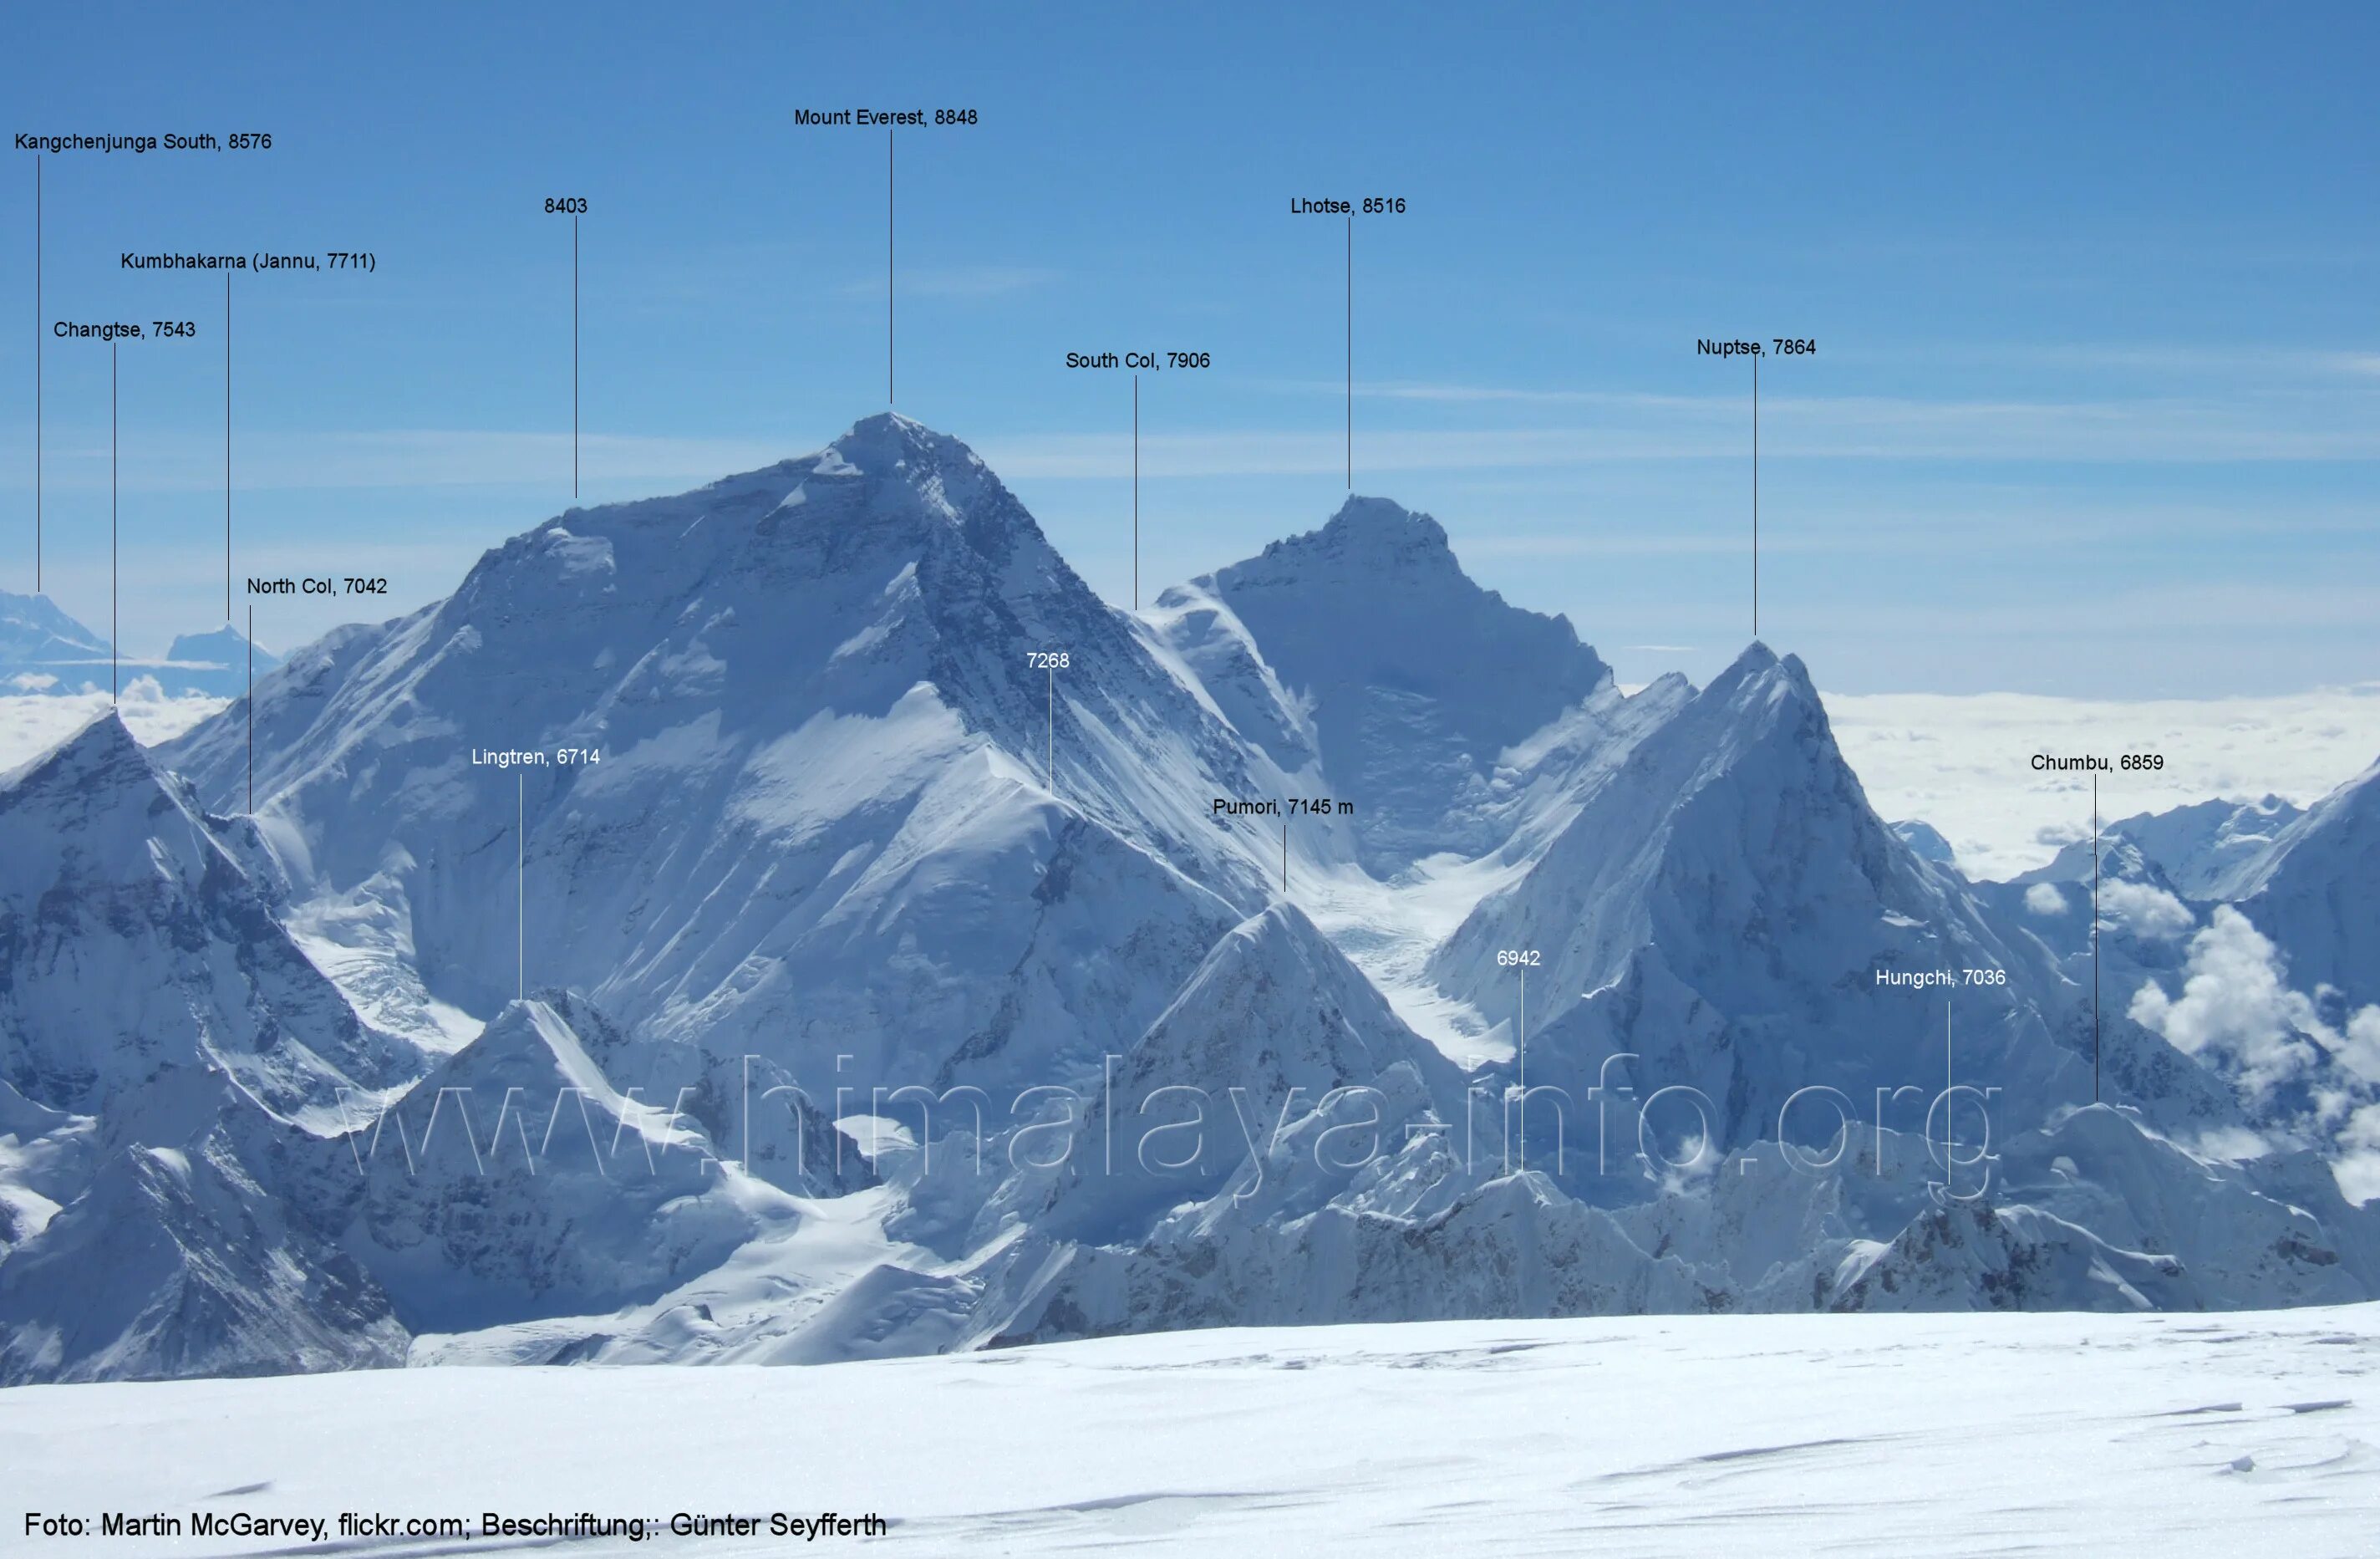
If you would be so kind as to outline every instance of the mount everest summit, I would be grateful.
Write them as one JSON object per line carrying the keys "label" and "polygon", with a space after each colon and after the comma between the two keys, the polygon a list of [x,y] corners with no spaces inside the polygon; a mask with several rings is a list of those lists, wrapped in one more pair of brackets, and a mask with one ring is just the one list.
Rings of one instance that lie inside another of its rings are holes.
{"label": "mount everest summit", "polygon": [[[2015,884],[1971,884],[1874,814],[1801,663],[1755,643],[1706,688],[1671,677],[1628,695],[1567,621],[1521,610],[1467,579],[1437,522],[1375,497],[1127,615],[1099,601],[984,463],[958,442],[887,413],[810,455],[674,497],[569,511],[488,553],[443,602],[304,646],[212,722],[145,752],[108,716],[0,785],[0,1378],[90,1379],[458,1361],[813,1361],[1193,1325],[1638,1310],[2236,1307],[2380,1297],[2380,1218],[2339,1191],[2355,1153],[2380,1150],[2378,770],[2301,815],[2232,806],[2111,828],[2095,940],[2086,883],[2058,866]],[[2264,1007],[2230,1000],[2245,948]]]}

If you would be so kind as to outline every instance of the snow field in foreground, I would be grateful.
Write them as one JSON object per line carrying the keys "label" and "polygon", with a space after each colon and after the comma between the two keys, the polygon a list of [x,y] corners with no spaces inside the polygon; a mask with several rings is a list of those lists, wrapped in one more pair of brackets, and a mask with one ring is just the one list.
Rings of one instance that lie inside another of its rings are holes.
{"label": "snow field in foreground", "polygon": [[[572,1541],[570,1553],[779,1553],[801,1541],[767,1536],[767,1513],[880,1513],[895,1524],[882,1545],[903,1553],[1931,1553],[2357,1554],[2380,1544],[2380,1401],[2368,1376],[2380,1357],[2380,1305],[2280,1312],[2116,1317],[2061,1314],[1686,1317],[1228,1330],[803,1369],[606,1370],[434,1369],[278,1379],[24,1388],[0,1393],[0,1447],[12,1552],[64,1554],[84,1542],[19,1538],[23,1512],[245,1512],[323,1517],[348,1510],[401,1516],[577,1513],[666,1520],[673,1512],[762,1516],[753,1538]],[[287,1539],[108,1541],[115,1553],[263,1552]],[[407,1555],[547,1544],[478,1539],[358,1542],[344,1551]]]}

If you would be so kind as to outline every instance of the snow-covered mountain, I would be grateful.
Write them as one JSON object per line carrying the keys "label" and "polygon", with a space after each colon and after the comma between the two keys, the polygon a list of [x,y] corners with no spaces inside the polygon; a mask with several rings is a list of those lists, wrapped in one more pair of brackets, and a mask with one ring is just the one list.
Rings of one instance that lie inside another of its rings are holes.
{"label": "snow-covered mountain", "polygon": [[[341,1241],[390,1293],[396,1311],[412,1331],[462,1331],[539,1314],[600,1312],[654,1296],[722,1261],[773,1222],[795,1217],[786,1196],[728,1162],[678,1098],[639,1099],[615,1086],[584,1039],[552,1002],[517,1002],[368,1127],[346,1139],[362,1175]],[[346,1178],[335,1158],[320,1174],[324,1182]]]}
{"label": "snow-covered mountain", "polygon": [[354,1367],[401,1360],[406,1338],[378,1285],[335,1246],[280,1163],[316,1157],[333,1137],[418,1078],[426,1060],[407,1041],[368,1025],[283,928],[241,859],[255,852],[244,822],[205,814],[178,778],[159,773],[112,713],[0,783],[0,1164],[14,1236],[0,1269],[0,1379],[67,1379]]}
{"label": "snow-covered mountain", "polygon": [[47,1109],[102,1117],[115,1140],[165,1141],[193,1100],[205,1112],[226,1085],[277,1117],[318,1133],[332,1130],[347,1095],[375,1095],[412,1080],[419,1067],[413,1047],[360,1021],[338,989],[298,950],[237,859],[236,838],[246,823],[205,815],[180,780],[158,771],[112,713],[0,783],[0,934],[6,979],[0,980],[0,1075],[19,1096]]}
{"label": "snow-covered mountain", "polygon": [[386,1296],[359,1265],[310,1225],[303,1204],[246,1163],[227,1131],[209,1129],[183,1147],[131,1145],[107,1159],[91,1182],[32,1238],[0,1262],[0,1383],[303,1371],[389,1366],[403,1362],[407,1337]]}
{"label": "snow-covered mountain", "polygon": [[1706,689],[1671,676],[1628,696],[1572,629],[1473,585],[1436,521],[1375,498],[1127,615],[1096,599],[984,463],[956,441],[888,413],[812,454],[678,496],[570,511],[488,553],[444,602],[303,647],[216,719],[149,755],[107,719],[0,786],[0,1356],[11,1379],[330,1368],[386,1361],[828,1360],[1184,1325],[1670,1309],[2212,1307],[2347,1300],[2380,1293],[2380,1235],[2330,1178],[2347,1128],[2318,1138],[2252,1089],[2174,1012],[2229,931],[2192,886],[2223,886],[2313,975],[2344,988],[2369,925],[2366,784],[2286,824],[2272,808],[2136,824],[2103,846],[2100,925],[2072,881],[1971,884],[1872,810],[1801,663],[1755,644]]}
{"label": "snow-covered mountain", "polygon": [[[1262,840],[1237,838],[1208,821],[1208,797],[1257,788],[1232,733],[1049,547],[1028,514],[964,445],[889,413],[866,420],[824,451],[674,498],[571,512],[487,554],[454,596],[407,619],[335,636],[295,655],[256,695],[257,809],[299,901],[351,906],[325,927],[388,915],[407,928],[413,967],[429,998],[483,1013],[516,989],[516,940],[531,981],[583,989],[628,1028],[787,1065],[814,1090],[846,1083],[1030,1082],[1091,1063],[1143,1029],[1216,938],[1262,898]],[[164,750],[211,798],[236,803],[249,781],[244,707]],[[499,768],[475,754],[566,750],[600,760]],[[840,1080],[817,1065],[841,1053],[855,1059]]]}
{"label": "snow-covered mountain", "polygon": [[2288,954],[2292,972],[2302,988],[2329,985],[2353,1007],[2380,1003],[2380,763],[2376,763],[2281,829],[2267,847],[2236,873],[2229,883],[2243,913]]}
{"label": "snow-covered mountain", "polygon": [[[1925,862],[1875,814],[1837,747],[1802,664],[1755,644],[1590,791],[1576,817],[1524,879],[1482,902],[1434,958],[1433,971],[1485,1010],[1525,1023],[1527,1081],[1563,1090],[1573,1112],[1615,1085],[1698,1090],[1667,1113],[1674,1135],[1703,1135],[1723,1150],[1795,1132],[1779,1123],[1797,1096],[1823,1090],[1871,1114],[1879,1098],[1930,1098],[1951,1078],[1981,1077],[2001,1091],[1996,1107],[2029,1123],[2093,1097],[2088,1032],[2078,992],[2036,940],[1993,922],[1957,876]],[[2166,1120],[2212,1123],[2228,1115],[2220,1090],[2198,1084],[2148,1037],[2119,1022],[2106,1033],[2110,1086]],[[1808,1120],[1833,1134],[1824,1104]]]}
{"label": "snow-covered mountain", "polygon": [[1919,820],[1905,820],[1892,824],[1892,830],[1920,859],[1937,867],[1956,868],[1955,849],[1941,833],[1930,824]]}
{"label": "snow-covered mountain", "polygon": [[1612,680],[1609,670],[1564,619],[1518,610],[1463,574],[1438,521],[1381,498],[1351,497],[1322,529],[1270,544],[1258,555],[1162,592],[1155,614],[1171,643],[1245,738],[1263,749],[1283,773],[1327,777],[1334,799],[1354,802],[1353,830],[1363,863],[1382,877],[1424,856],[1448,851],[1478,857],[1500,843],[1498,782],[1505,755],[1569,714]]}
{"label": "snow-covered mountain", "polygon": [[[2239,897],[2242,885],[2270,852],[2277,837],[2302,815],[2300,809],[2277,795],[2244,802],[2214,799],[2114,821],[2100,828],[2102,871],[2107,852],[2119,840],[2129,844],[2155,867],[2165,882],[2186,897],[2207,900]],[[2012,879],[2022,886],[2039,882],[2087,881],[2092,874],[2093,843],[2086,838],[2065,846],[2048,865]]]}
{"label": "snow-covered mountain", "polygon": [[[155,681],[162,697],[225,699],[238,696],[246,688],[250,647],[245,636],[229,623],[208,632],[177,636],[163,660],[112,656],[108,639],[65,614],[45,595],[24,596],[0,590],[0,692],[68,694],[92,689],[106,693],[113,678],[123,688],[144,676]],[[260,677],[280,664],[279,658],[258,646],[254,651],[254,673]]]}
{"label": "snow-covered mountain", "polygon": [[108,684],[109,641],[63,612],[46,594],[24,595],[0,590],[0,685],[12,691],[77,690],[94,684],[103,691]]}
{"label": "snow-covered mountain", "polygon": [[173,640],[163,664],[145,664],[137,668],[141,674],[155,676],[169,698],[195,694],[226,699],[245,694],[251,676],[261,678],[281,664],[280,658],[260,646],[252,645],[239,629],[228,624],[205,633],[180,635]]}

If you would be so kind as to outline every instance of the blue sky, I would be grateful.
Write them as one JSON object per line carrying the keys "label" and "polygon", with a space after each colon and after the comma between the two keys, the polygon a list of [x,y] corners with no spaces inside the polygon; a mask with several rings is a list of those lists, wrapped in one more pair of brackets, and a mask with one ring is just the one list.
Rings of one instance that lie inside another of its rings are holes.
{"label": "blue sky", "polygon": [[[1288,213],[1290,196],[1402,196],[1405,214],[1355,219],[1354,485],[1439,515],[1473,575],[1524,606],[1562,613],[1633,681],[1671,666],[1706,677],[1749,637],[1749,371],[1694,354],[1697,336],[1815,337],[1817,355],[1762,367],[1762,634],[1841,691],[2016,689],[2123,698],[2296,689],[2380,674],[2380,120],[2369,102],[2380,14],[2368,7],[1829,8],[1241,6],[1120,17],[1116,7],[575,7],[250,8],[245,19],[107,6],[18,8],[0,64],[7,132],[270,130],[271,152],[52,155],[44,164],[43,319],[193,318],[201,336],[118,352],[122,641],[138,653],[222,618],[222,282],[118,269],[123,250],[370,250],[379,271],[236,279],[234,511],[239,571],[387,575],[393,611],[446,593],[480,551],[569,504],[570,230],[541,201],[581,194],[582,463],[588,501],[667,491],[814,447],[885,402],[883,134],[793,126],[796,107],[977,108],[979,126],[899,135],[897,405],[982,450],[1096,589],[1130,598],[1130,375],[1066,371],[1067,350],[1207,350],[1212,369],[1142,375],[1144,591],[1319,524],[1344,496],[1345,229]],[[68,611],[106,628],[108,350],[45,343],[46,583]],[[0,336],[0,586],[32,585],[32,153],[13,151],[0,183],[0,291],[20,325]],[[260,608],[259,637],[285,648],[343,615],[274,601]]]}

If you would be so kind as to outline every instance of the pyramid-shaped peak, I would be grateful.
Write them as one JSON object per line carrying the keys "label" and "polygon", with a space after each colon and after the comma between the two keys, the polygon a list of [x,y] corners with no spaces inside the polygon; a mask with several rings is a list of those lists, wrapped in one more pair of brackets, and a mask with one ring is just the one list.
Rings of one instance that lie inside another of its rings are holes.
{"label": "pyramid-shaped peak", "polygon": [[245,666],[249,651],[253,648],[257,667],[261,671],[279,665],[281,660],[260,644],[253,644],[239,627],[228,622],[209,632],[179,635],[173,641],[165,658],[171,663]]}
{"label": "pyramid-shaped peak", "polygon": [[112,706],[60,743],[60,750],[71,749],[86,756],[112,760],[124,757],[135,758],[146,765],[145,754],[124,723],[117,710]]}
{"label": "pyramid-shaped peak", "polygon": [[970,545],[982,552],[1000,554],[1019,533],[1038,537],[1038,527],[985,461],[961,440],[889,410],[862,419],[818,453],[791,464],[796,485],[783,502],[788,510],[807,509],[807,518],[863,514],[876,520],[926,518],[965,532]]}
{"label": "pyramid-shaped peak", "polygon": [[538,993],[506,1002],[469,1049],[490,1054],[504,1048],[518,1048],[532,1052],[569,1047],[577,1041],[571,1024],[549,999],[553,993],[550,988],[540,988]]}
{"label": "pyramid-shaped peak", "polygon": [[1270,956],[1283,952],[1309,961],[1322,956],[1329,941],[1301,908],[1286,899],[1276,899],[1238,923],[1209,954],[1210,962],[1221,957]]}
{"label": "pyramid-shaped peak", "polygon": [[1449,544],[1445,530],[1435,518],[1382,497],[1350,495],[1323,527],[1268,543],[1259,555],[1220,570],[1215,578],[1227,586],[1245,586],[1262,580],[1293,584],[1334,577],[1353,581],[1395,576],[1470,585]]}
{"label": "pyramid-shaped peak", "polygon": [[1322,535],[1346,544],[1378,544],[1444,549],[1448,543],[1445,530],[1432,516],[1407,509],[1389,498],[1351,493],[1325,527]]}
{"label": "pyramid-shaped peak", "polygon": [[477,1088],[489,1083],[544,1087],[559,1082],[585,1091],[591,1101],[608,1104],[617,1091],[568,1018],[546,1000],[532,996],[508,1002],[476,1039],[445,1060],[425,1086]]}
{"label": "pyramid-shaped peak", "polygon": [[26,595],[0,590],[0,656],[16,656],[68,652],[104,654],[108,640],[62,611],[47,593]]}
{"label": "pyramid-shaped peak", "polygon": [[915,481],[953,467],[982,473],[987,469],[980,457],[962,441],[894,411],[887,411],[862,418],[819,453],[816,474],[852,476],[883,479],[905,473]]}
{"label": "pyramid-shaped peak", "polygon": [[1803,662],[1795,654],[1778,655],[1766,642],[1755,638],[1709,686],[1706,696],[1724,700],[1733,699],[1745,690],[1756,688],[1764,690],[1769,700],[1791,699],[1819,702],[1818,696]]}
{"label": "pyramid-shaped peak", "polygon": [[113,707],[43,754],[0,779],[0,791],[20,790],[35,784],[48,789],[66,788],[86,793],[120,785],[128,778],[155,779],[156,772]]}
{"label": "pyramid-shaped peak", "polygon": [[1279,899],[1224,934],[1127,1058],[1120,1077],[1143,1083],[1160,1076],[1232,1077],[1267,1093],[1279,1081],[1367,1082],[1399,1061],[1410,1061],[1420,1076],[1446,1084],[1453,1078],[1452,1066],[1410,1030],[1384,998],[1300,908]]}

